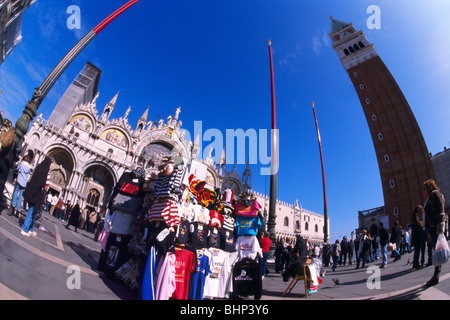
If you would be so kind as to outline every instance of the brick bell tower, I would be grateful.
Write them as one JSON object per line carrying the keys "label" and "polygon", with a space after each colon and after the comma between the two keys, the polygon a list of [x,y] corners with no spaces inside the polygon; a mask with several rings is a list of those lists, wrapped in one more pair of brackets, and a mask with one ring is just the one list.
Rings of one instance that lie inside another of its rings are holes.
{"label": "brick bell tower", "polygon": [[331,31],[329,35],[333,42],[333,47],[352,82],[360,100],[372,137],[379,167],[385,205],[385,211],[389,217],[389,228],[393,227],[395,221],[398,220],[403,229],[410,222],[413,209],[418,205],[423,205],[425,198],[423,191],[423,182],[428,179],[435,179],[434,171],[429,153],[420,129],[408,103],[394,78],[377,53],[373,45],[369,43],[363,31],[356,31],[352,23],[345,23],[331,18]]}

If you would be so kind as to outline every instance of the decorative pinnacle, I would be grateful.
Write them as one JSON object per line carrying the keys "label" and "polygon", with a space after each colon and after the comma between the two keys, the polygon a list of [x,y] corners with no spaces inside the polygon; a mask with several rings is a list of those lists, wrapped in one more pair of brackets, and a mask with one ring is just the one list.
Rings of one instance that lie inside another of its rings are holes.
{"label": "decorative pinnacle", "polygon": [[268,40],[268,45],[271,46],[271,40]]}

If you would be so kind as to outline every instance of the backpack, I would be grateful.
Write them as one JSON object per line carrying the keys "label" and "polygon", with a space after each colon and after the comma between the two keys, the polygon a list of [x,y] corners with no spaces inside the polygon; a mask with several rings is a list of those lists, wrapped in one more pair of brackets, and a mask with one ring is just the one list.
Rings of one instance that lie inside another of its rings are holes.
{"label": "backpack", "polygon": [[334,256],[339,256],[339,253],[338,248],[336,244],[333,245],[332,254]]}

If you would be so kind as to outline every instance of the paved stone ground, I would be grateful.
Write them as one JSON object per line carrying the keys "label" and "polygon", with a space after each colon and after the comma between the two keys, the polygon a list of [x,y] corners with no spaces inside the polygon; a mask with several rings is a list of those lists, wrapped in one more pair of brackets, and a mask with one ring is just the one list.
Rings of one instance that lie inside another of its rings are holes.
{"label": "paved stone ground", "polygon": [[[134,300],[137,294],[121,284],[109,279],[96,269],[101,245],[93,240],[93,235],[82,230],[78,233],[64,228],[65,223],[43,212],[43,216],[39,222],[43,230],[36,228],[38,236],[29,238],[20,235],[20,225],[24,219],[6,215],[4,211],[0,216],[0,300],[8,299],[19,300],[23,299],[38,300]],[[389,258],[387,269],[380,269],[381,288],[369,290],[367,282],[372,273],[367,273],[368,269],[358,269],[348,266],[339,266],[335,272],[326,267],[326,275],[317,292],[305,298],[303,283],[299,282],[289,295],[281,297],[290,282],[283,282],[281,275],[274,272],[273,265],[269,263],[270,274],[263,280],[263,295],[261,300],[309,300],[386,299],[417,300],[450,300],[450,263],[443,266],[440,283],[433,288],[425,289],[422,285],[432,276],[433,266],[416,271],[411,271],[412,254],[407,254],[396,262]],[[79,266],[81,273],[81,290],[68,290],[67,280],[72,273],[68,273],[68,267],[74,265]],[[377,266],[382,263],[377,261],[366,266]],[[336,286],[333,279],[339,279],[341,285]],[[250,296],[244,300],[253,300]]]}

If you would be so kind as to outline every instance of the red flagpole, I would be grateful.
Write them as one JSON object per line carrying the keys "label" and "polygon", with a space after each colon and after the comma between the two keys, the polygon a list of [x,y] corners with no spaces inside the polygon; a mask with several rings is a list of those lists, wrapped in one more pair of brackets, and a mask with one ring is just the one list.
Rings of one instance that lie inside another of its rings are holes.
{"label": "red flagpole", "polygon": [[328,233],[328,224],[327,203],[327,198],[326,187],[325,174],[323,156],[322,148],[321,139],[318,123],[314,105],[314,102],[312,102],[313,111],[314,115],[317,134],[319,146],[321,162],[322,174],[323,187],[324,209],[324,243],[328,243],[329,238]]}

